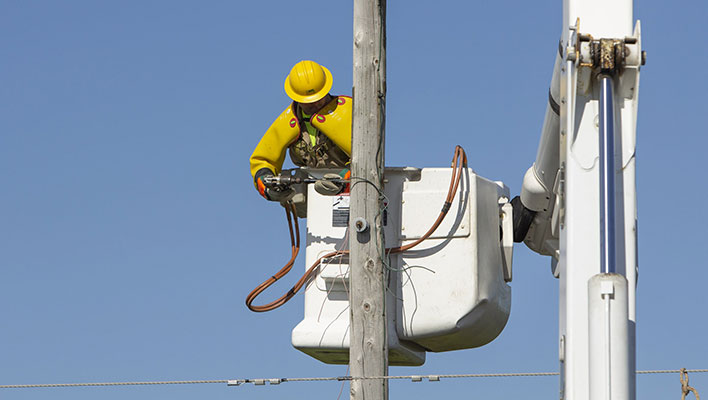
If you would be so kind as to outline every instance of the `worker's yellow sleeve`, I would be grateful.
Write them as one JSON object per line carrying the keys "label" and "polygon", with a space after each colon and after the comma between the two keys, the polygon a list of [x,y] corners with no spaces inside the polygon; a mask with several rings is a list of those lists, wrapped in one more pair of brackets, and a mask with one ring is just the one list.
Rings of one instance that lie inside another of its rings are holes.
{"label": "worker's yellow sleeve", "polygon": [[300,131],[297,119],[293,111],[291,106],[288,106],[271,125],[263,136],[250,157],[250,171],[255,183],[255,176],[258,171],[264,168],[268,169],[276,175],[281,171],[285,156],[288,146],[298,138]]}
{"label": "worker's yellow sleeve", "polygon": [[348,96],[337,96],[337,98],[331,102],[322,109],[312,116],[311,121],[312,125],[323,133],[348,155],[351,155],[351,139],[352,117],[352,98]]}

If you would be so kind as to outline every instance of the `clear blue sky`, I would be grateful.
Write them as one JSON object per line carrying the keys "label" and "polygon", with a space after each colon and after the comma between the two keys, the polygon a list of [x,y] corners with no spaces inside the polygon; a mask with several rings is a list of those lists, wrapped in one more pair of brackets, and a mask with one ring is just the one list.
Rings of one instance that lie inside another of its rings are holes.
{"label": "clear blue sky", "polygon": [[[330,376],[346,375],[346,367],[324,365],[290,347],[290,331],[303,317],[302,295],[274,313],[254,314],[244,307],[244,296],[290,257],[282,209],[261,199],[253,189],[246,159],[266,128],[289,101],[281,86],[290,66],[301,59],[313,59],[327,66],[335,74],[333,93],[352,93],[352,5],[350,1],[194,1],[4,1],[0,1],[0,275],[0,384]],[[561,25],[561,1],[466,2],[389,1],[388,18],[388,80],[387,159],[389,166],[448,166],[454,144],[464,145],[472,168],[487,178],[503,181],[518,195],[523,175],[535,157]],[[649,56],[641,77],[638,131],[639,276],[638,303],[638,369],[708,368],[705,238],[708,189],[705,166],[708,145],[704,39],[706,2],[636,1],[634,16],[642,20],[643,44]],[[505,331],[490,345],[478,349],[430,355],[421,368],[391,368],[391,374],[557,371],[557,280],[550,275],[550,261],[519,245],[515,247],[512,315]],[[300,399],[337,399],[341,383],[290,383],[270,387],[204,385],[153,387],[1,390],[2,399]],[[391,382],[391,398],[557,398],[557,377],[478,380],[449,380],[436,383]],[[665,399],[680,396],[678,376],[638,376],[638,399]],[[708,374],[693,374],[690,383],[708,396]],[[270,294],[274,295],[296,280],[292,276]]]}

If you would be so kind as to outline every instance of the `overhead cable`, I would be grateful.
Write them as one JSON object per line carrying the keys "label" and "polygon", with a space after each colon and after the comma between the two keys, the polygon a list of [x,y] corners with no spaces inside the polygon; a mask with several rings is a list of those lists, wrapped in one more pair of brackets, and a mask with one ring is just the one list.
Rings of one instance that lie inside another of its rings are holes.
{"label": "overhead cable", "polygon": [[[35,384],[0,385],[0,389],[43,388],[76,387],[136,386],[157,385],[213,384],[226,384],[230,386],[239,386],[245,384],[253,384],[259,386],[268,384],[273,385],[288,382],[347,381],[360,380],[387,380],[404,379],[419,382],[425,381],[436,382],[442,379],[479,378],[539,377],[550,376],[559,376],[558,372],[525,372],[520,373],[493,373],[471,374],[446,374],[424,375],[382,376],[359,377],[349,376],[327,377],[295,378],[245,379],[186,380],[176,381],[149,381],[115,382],[79,383]],[[683,373],[708,373],[708,369],[679,369],[675,370],[652,370],[636,371],[636,374],[660,374]]]}

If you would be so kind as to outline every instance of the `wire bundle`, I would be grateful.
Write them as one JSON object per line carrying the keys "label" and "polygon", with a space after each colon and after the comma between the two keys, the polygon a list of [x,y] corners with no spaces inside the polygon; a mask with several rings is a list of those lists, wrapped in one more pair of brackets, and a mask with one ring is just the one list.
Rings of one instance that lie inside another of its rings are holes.
{"label": "wire bundle", "polygon": [[[287,303],[302,287],[308,280],[315,276],[316,269],[320,266],[324,259],[339,257],[349,254],[349,250],[341,250],[333,251],[322,256],[313,263],[291,289],[279,298],[264,305],[252,305],[255,298],[290,271],[299,252],[300,247],[299,226],[294,205],[290,202],[285,204],[286,215],[290,234],[292,254],[290,260],[275,274],[251,291],[246,298],[246,306],[253,312],[264,312],[273,310]],[[467,158],[463,148],[457,144],[451,164],[452,168],[451,180],[445,201],[438,217],[427,232],[417,240],[407,245],[386,249],[386,254],[395,254],[409,250],[418,245],[429,237],[440,225],[450,209],[460,183],[463,171],[467,166]],[[352,176],[352,180],[358,179]],[[377,187],[378,192],[382,191]]]}

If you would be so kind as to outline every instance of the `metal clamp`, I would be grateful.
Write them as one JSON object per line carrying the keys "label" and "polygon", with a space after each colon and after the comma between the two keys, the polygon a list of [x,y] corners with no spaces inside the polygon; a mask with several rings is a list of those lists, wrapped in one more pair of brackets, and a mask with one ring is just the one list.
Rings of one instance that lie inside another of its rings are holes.
{"label": "metal clamp", "polygon": [[[599,69],[601,73],[608,74],[615,74],[622,71],[625,67],[638,67],[646,63],[646,52],[641,50],[641,45],[639,29],[639,24],[638,22],[633,36],[622,38],[605,38],[595,39],[592,35],[578,33],[576,36],[576,43],[569,44],[568,53],[568,58],[572,61],[578,62],[578,67],[588,67],[594,69]],[[571,58],[571,49],[573,53]]]}

